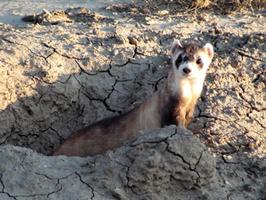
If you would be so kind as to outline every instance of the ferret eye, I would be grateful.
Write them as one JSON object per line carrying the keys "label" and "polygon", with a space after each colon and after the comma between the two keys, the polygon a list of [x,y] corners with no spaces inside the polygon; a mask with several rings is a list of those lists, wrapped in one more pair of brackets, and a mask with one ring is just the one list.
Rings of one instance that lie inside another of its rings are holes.
{"label": "ferret eye", "polygon": [[182,61],[182,55],[179,55],[175,62],[176,67],[180,67],[179,66]]}
{"label": "ferret eye", "polygon": [[200,58],[199,57],[196,61],[197,64],[200,65],[202,64],[202,59]]}

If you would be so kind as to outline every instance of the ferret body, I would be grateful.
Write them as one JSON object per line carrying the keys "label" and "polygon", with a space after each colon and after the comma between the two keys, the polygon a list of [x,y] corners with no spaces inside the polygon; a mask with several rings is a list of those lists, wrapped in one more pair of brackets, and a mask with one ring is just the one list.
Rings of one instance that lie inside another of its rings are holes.
{"label": "ferret body", "polygon": [[192,119],[195,106],[202,90],[206,73],[214,54],[212,45],[208,43],[205,46],[201,47],[195,44],[189,44],[182,46],[179,41],[175,41],[172,45],[171,52],[172,62],[172,66],[168,74],[168,77],[162,88],[153,94],[151,98],[148,99],[132,110],[122,115],[102,120],[82,129],[71,135],[70,135],[53,155],[81,156],[81,157],[94,155],[103,153],[108,150],[116,148],[120,146],[125,142],[135,138],[138,133],[145,130],[158,128],[172,124],[180,125],[186,127]]}

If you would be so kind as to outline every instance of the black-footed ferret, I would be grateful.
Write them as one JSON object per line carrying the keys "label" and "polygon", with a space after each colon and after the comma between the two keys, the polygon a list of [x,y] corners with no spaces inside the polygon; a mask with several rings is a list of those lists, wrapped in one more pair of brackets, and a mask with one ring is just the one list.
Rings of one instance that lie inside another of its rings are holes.
{"label": "black-footed ferret", "polygon": [[132,110],[122,115],[102,120],[84,128],[71,135],[63,143],[53,155],[81,156],[81,157],[94,155],[103,153],[108,150],[116,148],[120,146],[126,141],[133,139],[141,131],[158,128],[172,124],[180,125],[187,127],[193,116],[194,109],[202,90],[206,73],[214,54],[213,46],[208,43],[201,47],[193,43],[182,45],[178,40],[173,42],[171,50],[172,66],[168,73],[168,77],[162,88],[153,94],[151,98],[148,99]]}

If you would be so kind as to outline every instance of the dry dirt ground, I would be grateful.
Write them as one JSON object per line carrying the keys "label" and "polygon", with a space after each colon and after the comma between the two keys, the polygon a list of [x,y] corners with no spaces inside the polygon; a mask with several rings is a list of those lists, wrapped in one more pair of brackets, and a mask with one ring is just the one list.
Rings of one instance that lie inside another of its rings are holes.
{"label": "dry dirt ground", "polygon": [[[45,13],[32,21],[36,24],[30,24],[25,27],[17,27],[0,23],[0,142],[2,155],[10,151],[16,154],[17,150],[11,151],[12,146],[5,146],[8,144],[30,148],[48,156],[71,133],[98,120],[123,113],[140,103],[158,89],[166,77],[169,66],[169,47],[174,38],[182,41],[211,42],[215,48],[215,57],[209,69],[203,94],[199,101],[195,115],[195,119],[189,128],[193,133],[193,137],[197,137],[207,146],[209,154],[215,159],[218,179],[216,182],[224,189],[226,199],[266,199],[265,187],[266,183],[266,107],[265,103],[266,61],[265,13],[258,11],[251,12],[247,11],[223,15],[209,11],[200,11],[182,12],[164,8],[151,11],[144,7],[130,6],[111,6],[106,9],[93,13],[85,9],[70,9],[65,12]],[[3,198],[9,199],[40,199],[40,196],[23,196],[21,190],[17,193],[11,189],[7,193],[4,179],[8,181],[4,174],[8,167],[0,161],[0,180]],[[144,196],[143,199],[161,199],[155,196]],[[76,177],[82,181],[81,175],[77,173]],[[38,155],[47,161],[49,157]],[[116,194],[117,199],[123,199],[120,195]],[[205,194],[204,199],[212,198]],[[46,199],[54,199],[48,195]]]}

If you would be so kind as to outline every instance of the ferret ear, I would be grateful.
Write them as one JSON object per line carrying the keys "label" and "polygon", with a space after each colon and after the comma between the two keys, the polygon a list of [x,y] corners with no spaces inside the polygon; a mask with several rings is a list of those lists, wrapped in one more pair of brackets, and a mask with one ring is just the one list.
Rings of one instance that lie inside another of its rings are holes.
{"label": "ferret ear", "polygon": [[179,40],[174,40],[174,41],[171,48],[171,55],[173,55],[178,51],[183,48],[182,47],[182,46]]}
{"label": "ferret ear", "polygon": [[209,43],[208,43],[204,45],[203,49],[206,51],[207,51],[208,54],[210,59],[212,59],[214,55],[214,50],[213,46]]}

